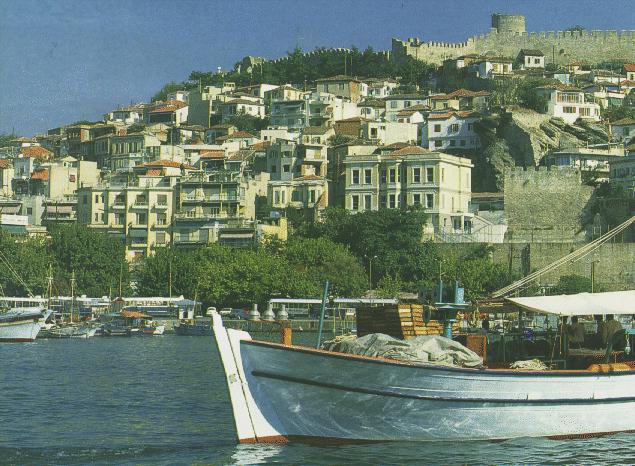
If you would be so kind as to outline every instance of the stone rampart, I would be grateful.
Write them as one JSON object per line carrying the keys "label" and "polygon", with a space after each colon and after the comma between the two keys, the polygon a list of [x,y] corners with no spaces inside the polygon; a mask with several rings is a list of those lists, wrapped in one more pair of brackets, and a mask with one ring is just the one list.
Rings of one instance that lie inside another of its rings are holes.
{"label": "stone rampart", "polygon": [[582,184],[580,171],[575,169],[556,169],[550,170],[545,167],[528,168],[515,167],[504,172],[504,202],[508,228],[505,241],[514,242],[572,242],[584,240],[586,235],[582,223],[585,211],[593,193],[593,188]]}

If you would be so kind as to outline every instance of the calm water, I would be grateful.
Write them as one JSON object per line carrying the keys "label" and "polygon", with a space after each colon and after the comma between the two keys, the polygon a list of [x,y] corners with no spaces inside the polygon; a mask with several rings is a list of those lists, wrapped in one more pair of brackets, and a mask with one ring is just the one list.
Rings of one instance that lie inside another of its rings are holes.
{"label": "calm water", "polygon": [[41,340],[34,343],[0,345],[0,464],[251,464],[266,463],[289,464],[405,464],[596,463],[635,463],[635,435],[622,435],[592,440],[560,441],[525,439],[497,443],[483,442],[411,444],[403,443],[318,447],[298,444],[279,446],[236,446],[232,415],[214,342],[208,337],[182,337],[166,335],[162,337],[134,338],[95,338],[87,340]]}

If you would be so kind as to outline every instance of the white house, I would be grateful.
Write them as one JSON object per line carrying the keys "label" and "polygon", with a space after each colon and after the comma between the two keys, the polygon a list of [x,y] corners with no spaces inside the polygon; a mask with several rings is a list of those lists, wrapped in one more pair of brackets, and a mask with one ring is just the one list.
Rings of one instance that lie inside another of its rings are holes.
{"label": "white house", "polygon": [[429,98],[425,96],[413,94],[402,94],[400,95],[392,95],[385,98],[386,105],[385,116],[386,120],[396,122],[398,119],[397,114],[401,111],[409,108],[413,106],[425,104]]}
{"label": "white house", "polygon": [[374,143],[387,145],[399,142],[416,144],[418,140],[418,126],[416,123],[394,122],[388,121],[384,122],[372,121],[364,121],[361,125],[362,138],[367,139]]}
{"label": "white house", "polygon": [[545,86],[537,88],[538,92],[548,99],[544,112],[552,116],[562,118],[567,124],[572,124],[579,118],[587,119],[595,121],[600,121],[600,106],[595,103],[586,102],[584,92],[576,88],[571,88],[551,86]]}
{"label": "white house", "polygon": [[513,62],[511,59],[502,57],[486,57],[471,64],[468,69],[472,71],[480,78],[488,79],[503,76],[508,76],[513,74]]}
{"label": "white house", "polygon": [[545,57],[543,52],[539,50],[529,49],[521,49],[518,55],[517,60],[520,64],[522,69],[527,69],[544,68],[545,64]]}
{"label": "white house", "polygon": [[474,124],[479,118],[478,113],[469,111],[449,111],[451,112],[435,113],[429,114],[426,123],[421,126],[421,143],[422,147],[432,150],[459,149],[473,149],[479,147],[480,140],[474,128]]}

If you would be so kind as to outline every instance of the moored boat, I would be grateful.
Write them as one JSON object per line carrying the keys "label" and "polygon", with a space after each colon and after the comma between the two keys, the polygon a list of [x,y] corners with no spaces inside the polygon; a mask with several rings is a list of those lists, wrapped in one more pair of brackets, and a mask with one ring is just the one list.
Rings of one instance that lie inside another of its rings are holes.
{"label": "moored boat", "polygon": [[41,329],[41,321],[45,320],[46,318],[43,308],[14,308],[4,313],[0,313],[0,342],[15,342],[34,341],[37,337]]}
{"label": "moored boat", "polygon": [[[214,314],[213,327],[227,382],[239,441],[243,443],[266,442],[284,442],[293,440],[356,441],[498,440],[521,437],[569,438],[635,431],[635,363],[604,365],[599,370],[554,370],[542,371],[448,367],[419,362],[405,362],[382,358],[332,352],[318,349],[251,340],[247,332],[225,328],[220,315]],[[517,298],[508,300],[531,311],[571,315],[598,312],[618,314],[635,314],[635,291],[576,297]],[[571,304],[582,308],[576,311]]]}

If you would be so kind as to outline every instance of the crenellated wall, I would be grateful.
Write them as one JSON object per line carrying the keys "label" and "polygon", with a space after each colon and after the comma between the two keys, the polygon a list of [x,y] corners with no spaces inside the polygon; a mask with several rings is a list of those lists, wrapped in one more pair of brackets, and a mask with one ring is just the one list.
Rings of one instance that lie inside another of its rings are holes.
{"label": "crenellated wall", "polygon": [[595,63],[613,59],[623,59],[630,62],[635,62],[635,30],[615,30],[524,32],[524,16],[492,15],[492,32],[471,37],[460,43],[447,43],[431,41],[424,42],[417,38],[410,38],[405,41],[397,39],[392,40],[392,59],[399,60],[408,55],[420,60],[440,65],[446,59],[472,53],[501,55],[514,58],[522,48],[539,49],[546,55],[546,63],[566,64],[578,60]]}

